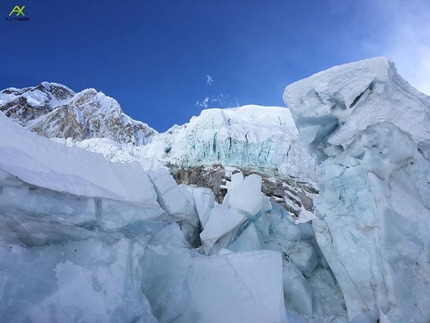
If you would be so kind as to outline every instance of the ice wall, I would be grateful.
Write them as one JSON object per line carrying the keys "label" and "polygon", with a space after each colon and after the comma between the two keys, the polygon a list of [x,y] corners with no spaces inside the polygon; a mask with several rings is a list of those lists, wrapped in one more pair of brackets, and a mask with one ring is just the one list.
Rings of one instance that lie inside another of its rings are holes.
{"label": "ice wall", "polygon": [[430,126],[430,98],[414,89],[398,75],[393,64],[384,58],[375,58],[359,62],[335,67],[288,86],[284,94],[284,100],[291,110],[302,139],[321,165],[320,194],[316,209],[318,220],[312,221],[318,242],[343,291],[350,320],[363,312],[371,311],[376,305],[393,322],[428,322],[430,318],[430,218],[430,164],[429,160]]}

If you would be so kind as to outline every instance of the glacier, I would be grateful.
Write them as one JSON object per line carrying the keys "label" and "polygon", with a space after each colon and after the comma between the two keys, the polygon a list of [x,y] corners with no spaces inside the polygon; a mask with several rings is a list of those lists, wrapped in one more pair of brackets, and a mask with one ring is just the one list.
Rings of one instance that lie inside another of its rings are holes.
{"label": "glacier", "polygon": [[[142,133],[135,132],[137,123],[124,114],[116,101],[91,88],[77,93],[59,84],[45,82],[34,88],[2,90],[0,96],[0,141],[0,317],[7,322],[141,322],[358,323],[381,323],[428,322],[430,318],[430,222],[430,98],[417,91],[398,75],[393,63],[384,58],[375,58],[332,68],[292,84],[285,89],[284,100],[288,108],[250,105],[231,109],[206,109],[188,123],[158,134],[142,123]],[[76,123],[80,131],[70,132]]]}
{"label": "glacier", "polygon": [[371,317],[392,322],[428,322],[430,318],[430,205],[430,164],[429,160],[430,126],[430,98],[416,90],[398,75],[393,63],[384,58],[376,58],[335,67],[288,86],[284,93],[284,100],[291,111],[303,142],[320,165],[321,173],[319,181],[320,194],[316,207],[317,218],[313,222],[317,241],[342,289],[350,321],[357,316],[353,322],[370,322]]}
{"label": "glacier", "polygon": [[[8,322],[217,322],[220,316],[224,322],[288,322],[284,306],[282,282],[282,258],[279,252],[264,250],[206,257],[191,247],[186,238],[197,218],[192,193],[177,185],[165,169],[147,173],[139,163],[113,163],[96,154],[74,147],[68,147],[38,136],[20,127],[0,113],[0,222],[0,252],[2,260],[0,271],[0,317]],[[223,308],[221,316],[213,315]],[[207,294],[208,289],[215,291]]]}

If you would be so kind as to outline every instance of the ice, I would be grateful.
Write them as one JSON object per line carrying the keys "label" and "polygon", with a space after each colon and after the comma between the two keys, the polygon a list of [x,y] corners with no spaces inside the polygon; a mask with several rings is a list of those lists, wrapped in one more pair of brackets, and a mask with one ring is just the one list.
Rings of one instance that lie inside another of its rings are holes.
{"label": "ice", "polygon": [[[346,322],[346,314],[342,294],[325,260],[316,244],[313,228],[309,223],[296,224],[289,213],[275,203],[271,203],[266,197],[261,195],[261,178],[257,175],[251,175],[245,178],[242,173],[235,173],[228,187],[228,192],[222,205],[214,204],[209,213],[209,218],[200,236],[205,254],[210,255],[227,255],[245,252],[253,252],[261,250],[272,250],[282,254],[283,272],[283,286],[286,308],[305,316],[323,320],[328,317],[335,322]],[[251,208],[247,209],[245,201],[251,203]],[[256,199],[261,199],[258,203],[252,204]]]}
{"label": "ice", "polygon": [[[222,206],[216,206],[210,210],[209,217],[204,229],[200,235],[204,249],[207,254],[213,253],[212,249],[214,246],[220,239],[222,237],[229,233],[236,228],[245,220],[245,216],[235,210],[231,210],[226,207]],[[219,247],[217,248],[227,247],[230,239],[224,239],[223,241],[218,243]]]}
{"label": "ice", "polygon": [[[153,323],[158,322],[218,322],[220,314],[223,322],[287,322],[283,305],[281,256],[278,252],[232,253],[228,255],[206,258],[191,249],[178,225],[174,223],[163,223],[156,219],[169,220],[160,207],[154,209],[128,202],[72,195],[30,185],[2,171],[0,175],[0,256],[2,260],[0,279],[0,314],[3,320],[15,322],[126,322],[133,321]],[[225,207],[219,205],[213,209]],[[215,315],[222,308],[223,312]]]}
{"label": "ice", "polygon": [[[291,111],[304,143],[308,145],[312,143],[312,149],[322,157],[326,156],[322,151],[329,146],[340,146],[345,148],[355,138],[356,134],[373,125],[383,122],[389,122],[410,135],[416,143],[428,143],[428,130],[427,126],[430,122],[430,113],[428,107],[430,103],[430,98],[416,90],[398,75],[393,63],[382,57],[380,57],[334,67],[288,86],[284,93],[284,99]],[[330,138],[325,138],[329,134]]]}
{"label": "ice", "polygon": [[[145,249],[136,239],[130,239],[118,233],[116,237],[111,235],[88,233],[86,239],[76,233],[60,237],[46,245],[37,246],[25,241],[17,244],[3,242],[0,248],[0,255],[2,259],[2,277],[7,278],[1,293],[0,310],[2,320],[9,322],[72,322],[83,321],[120,322],[139,319],[144,322],[156,322],[151,313],[148,301],[141,292],[139,271],[134,270],[132,256],[140,258]],[[50,238],[49,222],[38,227],[32,234],[43,234]],[[56,231],[61,234],[62,226],[56,226]],[[21,222],[28,229],[27,222]]]}
{"label": "ice", "polygon": [[243,212],[249,217],[252,217],[257,214],[259,210],[261,210],[263,202],[263,198],[267,198],[261,193],[261,184],[262,178],[258,175],[252,174],[246,178],[243,182],[237,182],[235,176],[232,177],[232,182],[227,194],[223,202],[228,204],[230,208],[234,208]]}
{"label": "ice", "polygon": [[186,236],[187,241],[194,245],[198,245],[199,223],[199,218],[195,210],[192,202],[187,197],[184,191],[177,184],[167,169],[162,168],[157,170],[151,171],[148,174],[154,187],[158,197],[157,200],[160,205],[176,222],[180,224],[183,231]]}
{"label": "ice", "polygon": [[318,243],[342,290],[350,320],[356,318],[354,322],[370,322],[369,314],[363,314],[375,308],[381,309],[377,316],[385,317],[392,322],[427,322],[430,318],[430,296],[428,292],[430,285],[430,257],[427,251],[430,247],[430,215],[428,174],[430,170],[427,148],[430,140],[430,98],[414,89],[398,75],[393,64],[384,58],[375,58],[330,69],[293,84],[286,89],[284,99],[291,110],[298,128],[309,149],[321,164],[320,195],[316,208],[317,219],[312,221]]}
{"label": "ice", "polygon": [[241,234],[238,238],[234,240],[234,242],[230,244],[229,249],[238,252],[242,252],[260,250],[264,244],[261,240],[260,234],[255,225],[252,222]]}
{"label": "ice", "polygon": [[372,323],[376,322],[383,323],[390,323],[390,322],[388,318],[381,310],[376,307],[373,308],[373,309],[368,312],[364,313],[361,314],[354,318],[350,323]]}
{"label": "ice", "polygon": [[[143,323],[170,322],[184,323],[199,322],[287,322],[282,290],[282,257],[278,251],[260,251],[245,253],[223,250],[222,254],[209,257],[199,254],[191,244],[198,240],[199,224],[198,212],[203,216],[208,213],[208,220],[202,233],[204,246],[216,246],[208,251],[215,254],[229,245],[237,227],[247,219],[237,210],[214,202],[214,196],[210,190],[178,186],[166,168],[154,169],[148,175],[139,163],[110,163],[100,155],[73,147],[64,146],[21,129],[0,115],[1,128],[0,155],[0,290],[0,316],[4,322],[139,322]],[[244,232],[261,230],[268,237],[268,222],[261,221],[257,226],[250,222]],[[272,208],[263,203],[259,212],[268,212]],[[263,243],[250,249],[262,247]]]}
{"label": "ice", "polygon": [[313,271],[318,263],[318,259],[315,248],[308,242],[304,241],[300,241],[290,244],[286,244],[288,255],[291,260],[300,270],[306,277],[310,277]]}
{"label": "ice", "polygon": [[312,317],[313,311],[312,296],[312,292],[311,288],[306,280],[296,266],[292,263],[288,263],[284,266],[283,273],[283,288],[285,300],[289,307],[299,313]]}
{"label": "ice", "polygon": [[[190,275],[189,285],[191,297],[198,311],[202,314],[196,322],[213,323],[221,322],[230,323],[245,322],[254,323],[269,323],[288,322],[283,304],[282,285],[282,261],[279,253],[268,251],[258,251],[253,253],[230,254],[214,257],[202,257],[195,259]],[[237,306],[237,300],[241,300],[240,306]]]}
{"label": "ice", "polygon": [[317,172],[315,163],[300,140],[289,109],[281,107],[268,107],[252,105],[248,105],[237,108],[203,110],[200,115],[191,119],[189,123],[182,126],[175,126],[164,133],[153,137],[152,142],[138,150],[141,157],[155,157],[180,166],[195,166],[221,164],[225,166],[236,166],[242,168],[250,168],[273,174],[276,168],[282,175],[296,177],[308,182],[315,182]]}
{"label": "ice", "polygon": [[210,211],[214,206],[214,201],[215,199],[214,194],[210,189],[204,188],[195,188],[193,191],[193,196],[198,216],[199,216],[200,222],[203,228],[204,228],[207,222],[209,217]]}

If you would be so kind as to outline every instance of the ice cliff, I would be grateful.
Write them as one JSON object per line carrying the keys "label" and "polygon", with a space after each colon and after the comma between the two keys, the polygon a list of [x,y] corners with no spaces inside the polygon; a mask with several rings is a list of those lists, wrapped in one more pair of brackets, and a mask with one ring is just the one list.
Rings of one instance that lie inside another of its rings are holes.
{"label": "ice cliff", "polygon": [[251,168],[265,172],[293,177],[305,182],[316,182],[316,165],[300,141],[299,136],[289,109],[279,107],[268,107],[252,105],[237,108],[223,109],[204,109],[200,115],[191,119],[189,123],[181,126],[175,126],[164,133],[154,137],[151,143],[142,148],[143,154],[147,157],[153,157],[181,166],[212,165],[217,164],[247,168]]}
{"label": "ice cliff", "polygon": [[320,194],[316,207],[317,220],[312,221],[318,243],[341,287],[350,319],[358,315],[370,315],[379,309],[392,323],[417,322],[424,323],[430,320],[430,128],[430,98],[414,89],[398,75],[393,63],[384,58],[376,58],[335,67],[288,86],[284,93],[284,100],[291,111],[303,142],[321,165]]}

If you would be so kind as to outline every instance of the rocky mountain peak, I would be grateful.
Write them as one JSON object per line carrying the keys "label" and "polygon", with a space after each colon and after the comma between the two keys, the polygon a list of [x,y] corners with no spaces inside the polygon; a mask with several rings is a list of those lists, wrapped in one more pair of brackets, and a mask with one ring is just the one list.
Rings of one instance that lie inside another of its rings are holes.
{"label": "rocky mountain peak", "polygon": [[127,144],[142,145],[148,142],[156,132],[146,124],[132,119],[124,113],[116,100],[92,88],[76,93],[67,87],[56,83],[43,82],[37,86],[20,89],[14,88],[9,88],[0,92],[0,111],[4,112],[6,116],[23,126],[43,136],[50,138],[71,138],[75,140],[82,140],[92,138],[109,138],[121,144]]}

